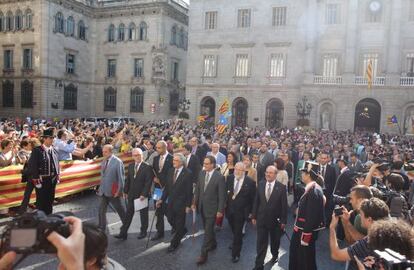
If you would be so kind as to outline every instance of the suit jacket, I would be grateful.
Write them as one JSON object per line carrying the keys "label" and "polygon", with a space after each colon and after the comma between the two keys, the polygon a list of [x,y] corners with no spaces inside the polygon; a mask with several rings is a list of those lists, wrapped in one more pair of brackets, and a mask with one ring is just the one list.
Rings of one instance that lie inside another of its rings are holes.
{"label": "suit jacket", "polygon": [[304,195],[303,194],[298,203],[298,211],[297,216],[295,222],[295,227],[299,228],[304,233],[311,233],[315,231],[319,231],[325,227],[325,219],[324,204],[323,193],[322,188],[313,182],[306,187]]}
{"label": "suit jacket", "polygon": [[149,165],[144,162],[141,162],[140,166],[137,172],[134,172],[135,168],[135,163],[129,164],[128,169],[127,177],[125,182],[124,193],[128,194],[128,200],[133,200],[143,196],[147,198],[150,196],[150,191],[152,183],[153,178],[153,174],[152,169]]}
{"label": "suit jacket", "polygon": [[327,164],[324,178],[324,182],[325,194],[329,195],[330,196],[332,195],[336,184],[336,175],[335,168],[328,164]]}
{"label": "suit jacket", "polygon": [[167,183],[164,190],[161,200],[166,203],[168,197],[168,202],[167,209],[173,209],[175,212],[180,211],[185,211],[185,208],[191,206],[192,198],[192,185],[191,172],[186,168],[183,167],[174,184],[174,177],[175,169],[171,168],[168,173],[167,178]]}
{"label": "suit jacket", "polygon": [[[160,157],[159,155],[154,158],[152,167],[154,170],[155,176],[160,180],[162,187],[165,187],[167,180],[167,175],[169,171],[173,166],[172,163],[173,157],[171,154],[167,153],[167,155],[165,159],[163,167],[161,171],[159,169],[159,163]],[[158,184],[155,184],[156,187],[161,188]]]}
{"label": "suit jacket", "polygon": [[[262,181],[264,178],[265,173],[265,169],[263,167],[260,163],[259,161],[257,164],[257,167],[255,168],[257,172],[257,178],[258,182]],[[252,169],[254,165],[252,162]]]}
{"label": "suit jacket", "polygon": [[113,155],[109,159],[109,161],[105,169],[106,159],[101,164],[101,182],[98,191],[98,195],[100,196],[104,195],[108,197],[113,197],[112,191],[113,185],[115,188],[116,184],[118,187],[116,191],[118,193],[124,190],[125,176],[125,171],[123,162],[117,156]]}
{"label": "suit jacket", "polygon": [[334,194],[341,196],[347,196],[350,192],[351,189],[355,184],[352,178],[352,173],[349,169],[340,174],[339,176],[335,187]]}
{"label": "suit jacket", "polygon": [[252,212],[253,219],[257,219],[257,226],[265,226],[266,228],[273,229],[279,225],[278,219],[283,224],[287,224],[287,212],[288,208],[287,195],[286,187],[282,184],[276,181],[275,181],[273,190],[268,202],[266,199],[265,192],[267,181],[261,181],[257,189]]}
{"label": "suit jacket", "polygon": [[272,165],[274,162],[274,158],[272,154],[267,151],[264,153],[259,153],[259,160],[261,164],[264,168],[267,168],[267,166]]}
{"label": "suit jacket", "polygon": [[234,192],[234,187],[235,175],[229,175],[226,182],[226,192],[227,196],[226,211],[226,215],[234,215],[240,217],[246,217],[252,212],[253,202],[255,197],[256,191],[256,184],[250,177],[246,176],[244,177],[243,184],[240,188],[238,193],[233,200]]}
{"label": "suit jacket", "polygon": [[[35,179],[39,179],[41,175],[45,176],[50,174],[49,169],[49,153],[45,150],[43,146],[39,146],[34,148],[32,152],[28,161],[27,178],[29,180]],[[58,154],[56,150],[52,147],[52,160],[54,168],[56,168],[56,172],[53,173],[60,174],[60,169],[59,165]]]}
{"label": "suit jacket", "polygon": [[195,190],[194,199],[194,203],[197,207],[198,211],[202,213],[207,218],[214,218],[218,212],[224,213],[223,212],[225,204],[225,182],[224,177],[217,170],[213,170],[211,177],[205,191],[204,189],[205,183],[205,177],[206,173],[204,170],[200,173],[198,182]]}
{"label": "suit jacket", "polygon": [[205,156],[206,157],[208,150],[209,152],[209,146],[208,148],[207,144],[202,144],[204,145],[198,145],[196,151],[195,155],[199,158],[199,162],[201,166],[202,165],[204,161]]}
{"label": "suit jacket", "polygon": [[191,154],[190,158],[187,165],[187,169],[190,171],[191,177],[193,183],[197,183],[198,177],[200,173],[201,167],[200,163],[199,162],[199,158],[195,155]]}
{"label": "suit jacket", "polygon": [[363,170],[363,166],[361,161],[359,160],[357,160],[357,161],[354,165],[351,161],[348,165],[348,168],[353,172],[361,172]]}

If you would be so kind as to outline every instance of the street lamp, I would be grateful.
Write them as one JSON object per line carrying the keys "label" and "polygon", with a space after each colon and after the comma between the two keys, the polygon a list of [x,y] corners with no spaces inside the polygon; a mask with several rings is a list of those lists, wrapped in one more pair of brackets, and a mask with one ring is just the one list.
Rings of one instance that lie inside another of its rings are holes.
{"label": "street lamp", "polygon": [[310,114],[312,109],[312,105],[308,102],[308,98],[305,96],[304,96],[301,101],[302,102],[298,102],[297,106],[296,104],[297,113],[300,118],[300,119],[304,119],[308,117],[309,117]]}
{"label": "street lamp", "polygon": [[191,103],[189,99],[183,98],[185,99],[180,100],[178,104],[179,109],[184,112],[188,110],[189,110]]}

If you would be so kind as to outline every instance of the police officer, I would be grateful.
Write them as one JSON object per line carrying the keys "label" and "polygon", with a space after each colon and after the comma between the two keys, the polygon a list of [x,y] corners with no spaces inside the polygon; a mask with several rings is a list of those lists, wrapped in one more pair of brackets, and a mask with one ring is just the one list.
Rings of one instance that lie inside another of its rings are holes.
{"label": "police officer", "polygon": [[47,215],[52,213],[53,209],[53,203],[55,196],[56,183],[58,183],[60,171],[57,151],[53,147],[54,131],[53,127],[48,129],[44,130],[42,136],[43,144],[33,149],[32,153],[28,162],[29,176],[36,189],[36,206],[38,210],[44,211]]}
{"label": "police officer", "polygon": [[290,246],[289,263],[289,270],[313,270],[317,269],[316,261],[315,246],[319,230],[323,229],[325,225],[324,205],[326,200],[324,197],[322,187],[323,183],[323,179],[319,174],[319,164],[311,161],[306,161],[302,170],[302,180],[306,186],[305,188],[305,192],[300,199],[298,205],[297,215],[294,227],[293,234]]}

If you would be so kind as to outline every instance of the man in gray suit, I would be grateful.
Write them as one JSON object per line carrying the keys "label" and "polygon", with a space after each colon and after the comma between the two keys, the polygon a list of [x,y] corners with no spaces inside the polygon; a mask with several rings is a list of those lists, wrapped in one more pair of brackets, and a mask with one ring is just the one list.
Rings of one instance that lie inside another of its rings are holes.
{"label": "man in gray suit", "polygon": [[[262,143],[260,146],[259,151],[259,161],[262,166],[265,171],[267,167],[273,164],[274,160],[274,156],[270,153],[269,152],[266,143]],[[260,143],[261,142],[258,142],[258,146]]]}
{"label": "man in gray suit", "polygon": [[107,222],[106,217],[107,207],[110,202],[120,217],[122,223],[124,223],[126,214],[121,202],[122,191],[124,187],[125,177],[124,165],[122,161],[117,157],[113,153],[113,145],[105,145],[103,148],[103,155],[104,159],[101,165],[101,181],[99,189],[97,194],[101,197],[101,201],[99,209],[99,226],[102,230],[106,231],[106,226]]}
{"label": "man in gray suit", "polygon": [[211,156],[206,156],[203,163],[205,171],[201,171],[199,178],[194,194],[194,200],[192,206],[193,211],[197,210],[201,215],[203,222],[205,231],[203,243],[201,250],[201,254],[197,261],[198,266],[207,262],[208,252],[216,249],[217,244],[215,237],[214,224],[215,226],[216,219],[223,219],[223,214],[225,202],[225,183],[224,176],[214,169],[216,165],[215,157]]}

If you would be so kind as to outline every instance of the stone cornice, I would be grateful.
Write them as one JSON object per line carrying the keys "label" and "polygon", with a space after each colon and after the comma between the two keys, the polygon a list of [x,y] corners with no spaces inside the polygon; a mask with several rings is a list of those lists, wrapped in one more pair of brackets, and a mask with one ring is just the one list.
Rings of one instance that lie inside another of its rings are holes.
{"label": "stone cornice", "polygon": [[251,48],[255,46],[255,43],[251,42],[252,43],[233,43],[229,45],[233,48]]}
{"label": "stone cornice", "polygon": [[272,42],[270,43],[265,43],[263,44],[267,47],[289,47],[291,46],[291,42]]}
{"label": "stone cornice", "polygon": [[201,49],[217,49],[221,48],[222,45],[220,44],[200,44],[197,46]]}

